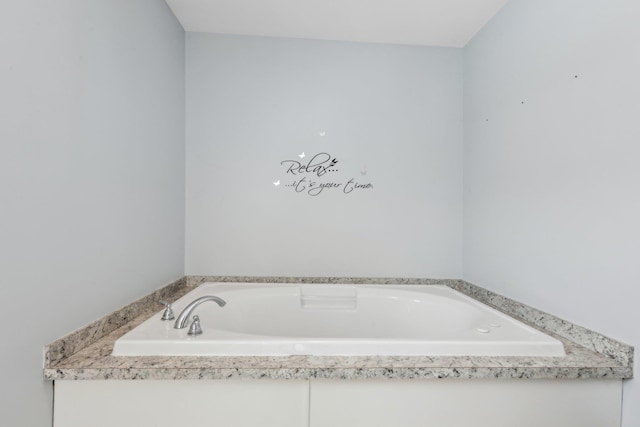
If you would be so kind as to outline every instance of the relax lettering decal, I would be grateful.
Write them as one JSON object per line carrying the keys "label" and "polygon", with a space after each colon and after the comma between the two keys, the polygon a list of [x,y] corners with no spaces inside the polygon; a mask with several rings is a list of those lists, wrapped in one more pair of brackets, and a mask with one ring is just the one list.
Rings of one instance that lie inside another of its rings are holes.
{"label": "relax lettering decal", "polygon": [[[354,192],[373,189],[373,185],[369,182],[363,182],[352,177],[347,179],[342,180],[336,177],[339,170],[339,162],[337,158],[326,152],[321,152],[309,157],[303,152],[298,155],[298,159],[284,160],[279,163],[283,166],[287,178],[293,178],[284,187],[292,189],[297,193],[306,194],[310,196],[317,196],[327,191],[339,191],[344,194],[351,194]],[[278,179],[277,181],[273,182],[274,186],[279,187],[281,183]],[[367,173],[366,169],[359,173],[364,177]]]}

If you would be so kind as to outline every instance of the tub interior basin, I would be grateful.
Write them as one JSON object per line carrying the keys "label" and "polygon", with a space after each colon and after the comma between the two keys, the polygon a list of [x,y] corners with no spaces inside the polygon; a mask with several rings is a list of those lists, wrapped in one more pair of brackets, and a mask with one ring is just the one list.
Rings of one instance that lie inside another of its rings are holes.
{"label": "tub interior basin", "polygon": [[235,356],[340,355],[513,356],[564,356],[564,349],[560,341],[450,288],[438,285],[335,285],[228,283],[205,283],[175,302],[173,308],[177,316],[188,303],[201,296],[214,295],[227,301],[223,308],[212,302],[201,303],[192,313],[199,316],[203,333],[195,337],[187,334],[189,328],[174,329],[174,321],[161,321],[162,310],[117,340],[112,353],[118,356]]}

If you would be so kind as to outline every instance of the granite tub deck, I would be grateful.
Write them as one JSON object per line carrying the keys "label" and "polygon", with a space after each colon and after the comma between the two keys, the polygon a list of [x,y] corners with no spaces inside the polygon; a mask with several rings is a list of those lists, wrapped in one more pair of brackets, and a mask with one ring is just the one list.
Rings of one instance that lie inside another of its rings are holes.
{"label": "granite tub deck", "polygon": [[[408,279],[297,278],[213,277],[190,276],[178,280],[151,294],[97,321],[54,342],[45,347],[44,378],[52,380],[207,379],[357,379],[380,378],[398,379],[431,378],[470,378],[593,379],[621,379],[633,377],[633,347],[627,345],[463,281],[455,280]],[[435,284],[446,285],[516,318],[562,341],[567,357],[518,357],[438,356],[322,356],[248,357],[226,356],[211,357],[191,356],[139,357],[111,355],[114,342],[127,332],[163,308],[156,302],[161,299],[173,301],[205,281],[224,282],[287,283],[400,284]]]}

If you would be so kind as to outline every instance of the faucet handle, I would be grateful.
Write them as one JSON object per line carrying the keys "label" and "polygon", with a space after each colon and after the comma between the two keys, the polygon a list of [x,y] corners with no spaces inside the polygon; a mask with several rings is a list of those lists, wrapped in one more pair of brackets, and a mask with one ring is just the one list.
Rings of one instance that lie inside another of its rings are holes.
{"label": "faucet handle", "polygon": [[202,330],[200,324],[200,320],[198,315],[194,315],[193,317],[193,321],[189,329],[188,334],[189,335],[198,335],[202,334]]}
{"label": "faucet handle", "polygon": [[175,317],[170,303],[164,300],[160,300],[159,303],[163,304],[165,306],[165,310],[161,318],[161,320],[165,321],[168,320],[173,320]]}

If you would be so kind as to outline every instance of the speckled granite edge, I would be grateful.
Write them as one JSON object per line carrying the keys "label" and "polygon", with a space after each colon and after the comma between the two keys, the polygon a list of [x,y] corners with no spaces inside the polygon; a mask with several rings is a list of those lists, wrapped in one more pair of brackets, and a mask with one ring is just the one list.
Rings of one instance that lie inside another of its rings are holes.
{"label": "speckled granite edge", "polygon": [[292,277],[270,276],[265,277],[249,276],[187,276],[187,286],[197,286],[206,282],[235,282],[264,283],[306,283],[329,284],[408,284],[435,285],[446,285],[450,286],[458,282],[458,280],[450,279],[407,278],[375,278],[353,277]]}
{"label": "speckled granite edge", "polygon": [[73,369],[45,370],[46,379],[59,380],[211,380],[244,379],[308,380],[313,379],[346,379],[350,380],[377,379],[503,379],[616,379],[630,378],[628,373],[619,369],[606,367],[584,368],[548,367],[539,368],[521,367],[458,368],[454,367],[416,368],[282,368],[275,369],[257,368],[244,368],[183,369],[184,368],[131,368],[124,371],[99,368],[89,369]]}
{"label": "speckled granite edge", "polygon": [[622,366],[614,360],[563,338],[551,334],[564,343],[566,357],[414,356],[218,356],[211,357],[199,356],[164,356],[118,357],[111,354],[114,343],[121,336],[145,320],[148,315],[142,315],[75,354],[44,370],[45,378],[52,380],[125,380],[152,379],[161,380],[202,379],[218,380],[231,379],[413,379],[478,379],[483,378],[544,379],[616,379],[629,378],[633,376],[632,366]]}
{"label": "speckled granite edge", "polygon": [[511,316],[542,329],[563,337],[587,348],[611,358],[626,366],[633,366],[634,347],[610,338],[598,333],[524,304],[465,281],[459,280],[449,286],[477,300],[495,308]]}
{"label": "speckled granite edge", "polygon": [[[325,378],[341,379],[392,378],[561,378],[569,379],[590,378],[633,378],[633,347],[629,346],[464,281],[447,279],[266,277],[188,276],[177,280],[141,299],[46,346],[44,377],[51,380],[116,379],[194,379],[263,378],[294,379]],[[173,301],[186,293],[196,286],[207,281],[229,282],[282,283],[412,284],[446,285],[546,331],[563,342],[567,353],[565,358],[457,357],[438,358],[422,357],[329,357],[214,357],[113,357],[111,351],[115,340],[158,310],[157,300],[164,298]]]}
{"label": "speckled granite edge", "polygon": [[158,310],[158,301],[169,295],[176,295],[183,289],[182,295],[192,289],[186,287],[186,277],[182,277],[126,306],[71,333],[51,343],[44,347],[44,364],[45,368],[53,365],[61,360],[70,356],[97,341],[113,331],[123,326],[133,319],[148,311],[150,315]]}

